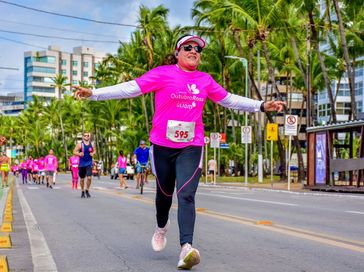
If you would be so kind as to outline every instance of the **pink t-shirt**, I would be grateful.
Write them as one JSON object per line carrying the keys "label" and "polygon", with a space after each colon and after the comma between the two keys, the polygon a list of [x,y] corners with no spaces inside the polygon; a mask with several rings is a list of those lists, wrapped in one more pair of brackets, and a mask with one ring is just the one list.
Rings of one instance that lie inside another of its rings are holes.
{"label": "pink t-shirt", "polygon": [[45,170],[48,171],[56,171],[58,167],[58,162],[57,158],[53,155],[47,155],[44,160],[45,160]]}
{"label": "pink t-shirt", "polygon": [[44,158],[39,158],[38,161],[38,167],[39,171],[44,171],[45,169],[45,163]]}
{"label": "pink t-shirt", "polygon": [[39,171],[38,163],[38,159],[34,159],[32,165],[32,171],[34,172]]}
{"label": "pink t-shirt", "polygon": [[32,170],[32,168],[33,160],[27,159],[26,161],[26,165],[28,170]]}
{"label": "pink t-shirt", "polygon": [[78,168],[79,164],[80,158],[79,156],[71,156],[69,159],[69,163],[71,168]]}
{"label": "pink t-shirt", "polygon": [[118,164],[119,168],[124,168],[125,170],[127,163],[127,158],[124,156],[119,156],[118,159]]}
{"label": "pink t-shirt", "polygon": [[[213,79],[209,74],[199,71],[188,72],[180,69],[175,65],[158,66],[135,80],[143,93],[144,94],[155,91],[155,100],[156,110],[153,118],[152,129],[150,135],[150,141],[155,144],[173,148],[181,148],[192,145],[195,146],[204,146],[204,125],[202,119],[202,112],[207,98],[216,103],[223,99],[227,96],[228,92]],[[194,131],[194,136],[191,140],[189,137]],[[190,123],[194,124],[194,129],[191,129]],[[178,130],[177,126],[182,126],[182,130]],[[185,129],[187,125],[190,129]]]}
{"label": "pink t-shirt", "polygon": [[27,166],[25,162],[23,162],[20,164],[20,168],[23,169],[27,169]]}

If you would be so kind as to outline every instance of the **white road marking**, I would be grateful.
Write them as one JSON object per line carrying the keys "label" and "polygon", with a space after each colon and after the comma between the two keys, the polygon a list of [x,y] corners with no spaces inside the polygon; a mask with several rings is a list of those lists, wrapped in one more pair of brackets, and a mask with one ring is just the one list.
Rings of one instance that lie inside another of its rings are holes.
{"label": "white road marking", "polygon": [[107,188],[95,186],[94,186],[90,189],[94,188],[92,189],[101,190],[107,190]]}
{"label": "white road marking", "polygon": [[27,189],[32,190],[37,190],[41,188],[37,187],[27,187]]}
{"label": "white road marking", "polygon": [[364,212],[356,211],[345,211],[346,213],[359,214],[364,215]]}
{"label": "white road marking", "polygon": [[246,201],[255,202],[265,203],[277,205],[294,206],[299,206],[296,204],[288,203],[284,202],[268,201],[264,200],[260,200],[248,198],[238,197],[229,196],[213,194],[199,193],[197,194],[201,195],[212,196],[216,197],[225,198],[233,199]]}
{"label": "white road marking", "polygon": [[36,272],[47,271],[54,272],[58,271],[55,263],[45,238],[38,225],[37,222],[21,189],[17,189],[19,199],[23,213],[26,226],[30,242],[31,252],[33,264],[33,271]]}

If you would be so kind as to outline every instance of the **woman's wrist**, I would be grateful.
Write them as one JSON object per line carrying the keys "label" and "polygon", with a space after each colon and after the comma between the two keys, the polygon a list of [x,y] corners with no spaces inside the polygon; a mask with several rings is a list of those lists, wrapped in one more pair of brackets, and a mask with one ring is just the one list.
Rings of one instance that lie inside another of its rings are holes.
{"label": "woman's wrist", "polygon": [[265,103],[264,100],[260,106],[260,110],[261,112],[265,112],[264,105]]}

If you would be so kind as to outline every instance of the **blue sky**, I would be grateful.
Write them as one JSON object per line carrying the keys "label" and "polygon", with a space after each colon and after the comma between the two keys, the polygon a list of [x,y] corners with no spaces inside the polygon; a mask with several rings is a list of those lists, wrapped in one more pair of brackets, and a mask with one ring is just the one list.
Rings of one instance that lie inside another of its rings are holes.
{"label": "blue sky", "polygon": [[[23,55],[25,51],[31,51],[42,50],[50,45],[59,45],[63,51],[71,52],[73,47],[82,45],[92,47],[99,51],[110,53],[115,53],[119,44],[107,43],[99,43],[80,41],[68,41],[59,39],[35,37],[3,32],[8,31],[28,33],[51,36],[57,36],[91,40],[128,41],[131,33],[136,28],[119,26],[100,24],[51,15],[17,7],[0,2],[0,67],[7,67],[18,68],[18,71],[0,69],[0,95],[12,92],[23,92]],[[181,26],[194,24],[191,18],[191,9],[193,5],[193,0],[135,0],[83,0],[79,1],[69,0],[6,0],[9,2],[46,11],[70,15],[104,21],[135,25],[137,24],[137,18],[140,4],[152,9],[160,4],[169,9],[168,23],[172,26],[181,25]],[[53,28],[65,29],[69,31],[57,30]]]}

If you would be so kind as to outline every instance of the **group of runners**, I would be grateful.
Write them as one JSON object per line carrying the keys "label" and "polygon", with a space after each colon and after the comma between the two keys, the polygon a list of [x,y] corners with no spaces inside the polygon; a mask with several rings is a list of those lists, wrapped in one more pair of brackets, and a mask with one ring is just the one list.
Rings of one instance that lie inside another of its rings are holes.
{"label": "group of runners", "polygon": [[[11,160],[5,153],[0,153],[0,168],[3,188],[8,186],[8,180],[9,172],[12,172],[16,177],[21,176],[22,184],[34,183],[39,185],[43,184],[52,189],[55,184],[58,167],[58,160],[54,153],[53,149],[50,149],[48,156],[35,158],[29,155],[27,159],[22,160],[18,163],[10,164]],[[77,190],[80,178],[81,198],[91,198],[90,189],[92,177],[92,172],[94,165],[93,157],[96,152],[96,148],[92,144],[90,139],[91,135],[89,132],[85,132],[82,137],[82,141],[76,145],[73,151],[73,155],[69,158],[68,163],[72,179],[72,189]],[[136,189],[139,189],[141,168],[143,166],[147,166],[149,157],[149,149],[146,145],[145,141],[141,139],[139,147],[135,149],[133,159],[136,163],[137,181]],[[125,174],[127,162],[127,157],[123,155],[123,151],[121,149],[117,160],[118,168],[118,172],[120,180],[120,188],[128,188],[125,180],[123,176]]]}
{"label": "group of runners", "polygon": [[52,189],[56,181],[56,177],[58,166],[58,162],[57,158],[54,154],[53,149],[49,149],[49,154],[44,157],[33,158],[30,154],[27,159],[19,161],[19,164],[12,164],[10,167],[10,158],[8,158],[8,167],[6,167],[7,170],[6,177],[8,177],[8,172],[11,171],[17,178],[20,174],[23,185],[24,184],[32,183],[37,184],[44,184],[51,189]]}

